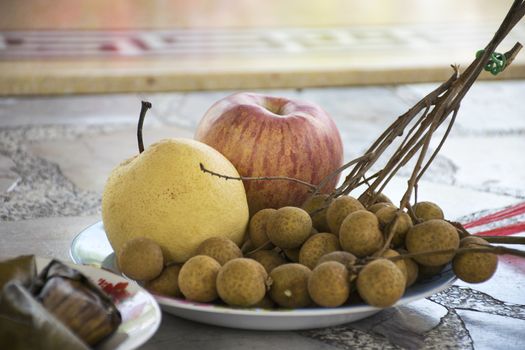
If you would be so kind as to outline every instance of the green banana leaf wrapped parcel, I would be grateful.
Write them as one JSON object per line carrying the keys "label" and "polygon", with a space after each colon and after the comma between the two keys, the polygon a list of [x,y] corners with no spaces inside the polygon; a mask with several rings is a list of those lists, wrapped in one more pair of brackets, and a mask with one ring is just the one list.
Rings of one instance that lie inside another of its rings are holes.
{"label": "green banana leaf wrapped parcel", "polygon": [[37,276],[36,260],[34,256],[21,256],[16,258],[0,262],[0,349],[87,349],[99,343],[115,332],[121,322],[121,315],[110,298],[81,273],[56,260],[51,261]]}

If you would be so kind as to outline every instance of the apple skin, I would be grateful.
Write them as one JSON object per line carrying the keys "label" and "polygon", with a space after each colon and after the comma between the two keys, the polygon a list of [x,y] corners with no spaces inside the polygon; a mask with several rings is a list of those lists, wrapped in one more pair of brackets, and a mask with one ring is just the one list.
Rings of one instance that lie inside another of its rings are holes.
{"label": "apple skin", "polygon": [[[197,127],[195,139],[213,147],[231,161],[241,175],[246,177],[283,176],[299,179],[317,185],[325,177],[341,166],[343,162],[343,146],[339,132],[332,118],[316,104],[254,93],[236,93],[216,102],[205,114]],[[246,191],[251,215],[264,208],[280,208],[286,206],[301,206],[309,194],[307,186],[285,180],[245,180],[244,184]],[[323,194],[331,192],[337,183],[339,175],[322,189]]]}

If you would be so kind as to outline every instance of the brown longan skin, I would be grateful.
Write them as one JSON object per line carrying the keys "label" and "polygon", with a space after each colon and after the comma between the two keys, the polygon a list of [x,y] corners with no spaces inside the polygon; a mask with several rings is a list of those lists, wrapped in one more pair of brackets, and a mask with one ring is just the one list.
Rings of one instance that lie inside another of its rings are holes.
{"label": "brown longan skin", "polygon": [[[407,266],[403,258],[399,260],[393,261],[394,263],[400,270],[402,272],[405,279],[405,285],[408,278],[408,271]],[[396,251],[391,249],[387,249],[382,255],[382,257],[387,258],[399,256],[401,255]]]}
{"label": "brown longan skin", "polygon": [[482,238],[478,236],[476,236],[470,235],[472,236],[467,236],[461,239],[460,242],[460,246],[461,248],[466,247],[471,245],[484,246],[489,246],[490,244],[489,242]]}
{"label": "brown longan skin", "polygon": [[329,203],[327,200],[330,196],[327,194],[318,194],[308,199],[302,206],[303,209],[310,214],[315,211],[321,208],[324,208],[312,216],[312,222],[313,226],[320,232],[329,232],[330,228],[328,224],[326,214]]}
{"label": "brown longan skin", "polygon": [[350,274],[347,268],[339,262],[333,261],[328,261],[316,266],[309,278],[308,283],[308,291],[313,301],[318,305],[324,307],[337,307],[344,304],[348,298],[350,293]]}
{"label": "brown longan skin", "polygon": [[280,254],[273,250],[261,250],[250,254],[247,258],[253,259],[261,264],[265,269],[268,274],[275,268],[279,266],[288,263]]}
{"label": "brown longan skin", "polygon": [[249,307],[259,303],[264,297],[266,293],[266,282],[261,270],[265,272],[263,267],[258,268],[256,260],[244,258],[238,258],[228,261],[225,265],[221,267],[217,276],[217,291],[221,299],[227,304],[232,306]]}
{"label": "brown longan skin", "polygon": [[274,245],[268,244],[269,240],[267,233],[267,225],[269,218],[278,210],[271,208],[265,208],[255,213],[250,220],[248,228],[248,235],[251,242],[254,248],[258,248],[266,244],[270,250]]}
{"label": "brown longan skin", "polygon": [[351,213],[355,211],[365,209],[363,205],[356,199],[350,196],[341,196],[332,201],[330,205],[327,210],[327,220],[330,230],[330,232],[336,235],[339,235],[340,226],[345,218]]}
{"label": "brown longan skin", "polygon": [[182,267],[179,273],[178,280],[179,287],[185,298],[191,301],[207,303],[217,299],[218,295],[216,289],[216,279],[221,266],[216,260],[208,256],[202,255],[198,255],[189,259]]}
{"label": "brown longan skin", "polygon": [[269,274],[272,281],[269,293],[271,299],[281,307],[290,308],[301,308],[306,307],[312,304],[312,300],[309,295],[308,290],[308,282],[309,278],[312,273],[310,269],[301,264],[295,263],[289,263],[276,268]]}
{"label": "brown longan skin", "polygon": [[144,287],[149,291],[156,294],[161,295],[173,297],[183,297],[178,284],[178,276],[182,265],[174,264],[165,267],[160,275],[154,279],[146,282]]}
{"label": "brown longan skin", "polygon": [[[293,262],[299,262],[299,255],[301,247],[300,245],[299,247],[291,249],[283,249],[283,251],[288,261]],[[312,228],[311,234],[310,235],[307,239],[311,237],[313,235],[317,233],[315,228]]]}
{"label": "brown longan skin", "polygon": [[441,208],[436,204],[432,202],[427,201],[423,201],[415,204],[412,208],[415,215],[418,220],[422,221],[426,221],[434,219],[439,219],[444,220],[444,214]]}
{"label": "brown longan skin", "polygon": [[[382,193],[376,194],[378,193],[371,193],[368,191],[365,192],[359,196],[358,200],[365,205],[370,206],[379,203],[388,203],[392,204],[392,202],[389,197]],[[370,200],[372,196],[373,195],[375,196],[374,200],[370,204]]]}
{"label": "brown longan skin", "polygon": [[[455,249],[459,248],[459,236],[455,227],[446,221],[437,219],[432,219],[418,224],[412,227],[407,234],[405,241],[406,248],[409,253],[418,253],[438,250]],[[416,256],[413,259],[420,264],[431,266],[437,266],[449,263],[454,256],[454,253],[437,254]]]}
{"label": "brown longan skin", "polygon": [[317,261],[324,255],[331,252],[337,251],[341,249],[338,237],[331,233],[318,233],[310,237],[301,247],[299,253],[299,263],[304,265],[310,269],[312,269],[317,265]]}
{"label": "brown longan skin", "polygon": [[381,209],[387,207],[394,207],[394,205],[390,203],[384,202],[379,202],[381,203],[376,203],[368,207],[367,206],[367,210],[375,214],[376,213]]}
{"label": "brown longan skin", "polygon": [[262,300],[255,304],[250,307],[264,309],[274,309],[275,305],[275,303],[271,299],[267,293]]}
{"label": "brown longan skin", "polygon": [[229,239],[225,237],[211,237],[202,242],[199,246],[196,251],[196,255],[205,255],[214,258],[219,264],[224,265],[228,261],[237,258],[242,257],[242,253],[240,249],[234,242]]}
{"label": "brown longan skin", "polygon": [[[474,252],[461,252],[456,255],[453,260],[453,271],[459,279],[468,283],[481,283],[486,281],[492,277],[497,269],[498,261],[497,255],[492,253]],[[467,237],[462,239],[460,245],[461,248],[480,248],[489,244],[487,241],[479,237]]]}
{"label": "brown longan skin", "polygon": [[295,207],[282,207],[272,214],[267,224],[267,235],[271,242],[282,249],[290,249],[299,247],[310,236],[312,228],[312,221],[309,214],[303,209]]}
{"label": "brown longan skin", "polygon": [[283,253],[284,252],[287,259],[292,262],[299,262],[299,259],[300,247],[296,248],[290,249],[283,249]]}
{"label": "brown longan skin", "polygon": [[359,294],[367,304],[374,306],[383,308],[391,306],[397,302],[402,296],[405,290],[406,280],[399,268],[392,262],[386,259],[377,259],[367,264],[359,273],[357,279],[357,289]]}
{"label": "brown longan skin", "polygon": [[154,279],[161,274],[164,266],[164,259],[161,247],[154,241],[145,237],[139,237],[130,240],[125,243],[117,254],[117,264],[121,272],[132,279],[140,281],[146,281]]}
{"label": "brown longan skin", "polygon": [[395,247],[399,247],[404,245],[406,235],[409,230],[413,225],[412,220],[408,214],[404,212],[393,206],[389,206],[378,210],[375,214],[378,219],[380,227],[386,237],[389,233],[390,228],[397,215],[397,221],[396,226],[391,243]]}
{"label": "brown longan skin", "polygon": [[355,265],[357,258],[352,254],[348,252],[344,251],[335,251],[324,255],[318,260],[317,265],[319,265],[324,262],[330,261],[334,261],[338,262],[342,264],[346,267],[349,268]]}
{"label": "brown longan skin", "polygon": [[410,287],[411,286],[417,281],[419,273],[419,265],[410,258],[406,258],[408,259],[404,259],[407,270],[407,275],[406,288]]}
{"label": "brown longan skin", "polygon": [[433,277],[439,274],[444,270],[447,265],[447,264],[440,265],[434,266],[428,266],[420,264],[416,264],[418,265],[418,280],[425,280]]}
{"label": "brown longan skin", "polygon": [[379,223],[377,217],[371,212],[364,210],[358,210],[348,215],[341,225],[339,236],[340,244],[343,250],[351,253],[357,257],[360,258],[368,256],[374,253],[381,248],[384,243],[383,235],[379,227]]}
{"label": "brown longan skin", "polygon": [[[419,266],[413,259],[409,258],[402,259],[405,263],[407,274],[406,288],[407,288],[412,285],[417,281],[419,273]],[[400,255],[409,253],[405,249],[401,249],[397,251]]]}
{"label": "brown longan skin", "polygon": [[262,264],[255,260],[250,258],[245,258],[244,260],[248,263],[252,264],[257,270],[262,277],[265,282],[265,284],[267,280],[269,275],[265,268]]}

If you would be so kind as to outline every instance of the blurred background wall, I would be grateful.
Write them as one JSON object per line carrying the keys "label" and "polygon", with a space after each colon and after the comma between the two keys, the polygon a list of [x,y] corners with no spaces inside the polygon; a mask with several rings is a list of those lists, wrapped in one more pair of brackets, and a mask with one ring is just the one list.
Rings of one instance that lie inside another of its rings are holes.
{"label": "blurred background wall", "polygon": [[[467,65],[491,37],[513,0],[490,1],[486,0],[443,1],[421,0],[377,0],[373,1],[339,0],[315,1],[285,0],[258,1],[210,0],[189,1],[145,0],[126,1],[82,0],[77,1],[1,0],[0,5],[0,94],[9,95],[128,92],[137,91],[180,91],[199,90],[387,84],[444,80],[451,72],[450,64]],[[525,78],[525,57],[521,54],[517,60],[499,79]],[[520,23],[499,50],[507,50],[518,40],[525,38],[525,24]],[[492,79],[488,73],[481,78]]]}

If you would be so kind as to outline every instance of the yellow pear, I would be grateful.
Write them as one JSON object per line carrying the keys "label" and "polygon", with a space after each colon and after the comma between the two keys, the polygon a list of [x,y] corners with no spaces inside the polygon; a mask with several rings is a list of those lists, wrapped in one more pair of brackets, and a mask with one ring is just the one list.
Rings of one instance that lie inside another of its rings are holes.
{"label": "yellow pear", "polygon": [[239,177],[238,171],[224,156],[214,149],[198,141],[187,139],[167,139],[154,144],[138,155],[124,162],[115,168],[110,175],[105,187],[102,200],[102,216],[105,230],[112,247],[117,253],[127,241],[136,237],[148,237],[160,245],[167,261],[184,262],[192,256],[201,242],[211,237],[221,236],[229,238],[239,246],[242,242],[249,219],[248,204],[242,181],[223,178],[203,171],[200,164],[210,171],[226,176]]}

